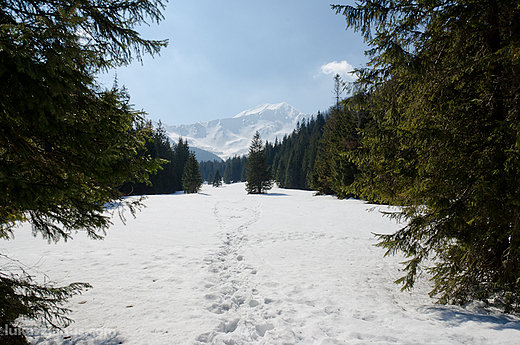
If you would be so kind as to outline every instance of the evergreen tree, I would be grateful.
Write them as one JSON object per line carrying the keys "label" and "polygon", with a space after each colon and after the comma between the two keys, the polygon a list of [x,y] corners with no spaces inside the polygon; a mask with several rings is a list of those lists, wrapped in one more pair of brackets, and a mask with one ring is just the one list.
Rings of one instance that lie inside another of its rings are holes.
{"label": "evergreen tree", "polygon": [[504,302],[505,310],[520,310],[520,221],[520,147],[518,139],[520,135],[520,56],[517,48],[520,43],[520,12],[517,1],[401,1],[358,1],[357,6],[333,6],[346,16],[348,26],[361,32],[372,49],[369,69],[359,71],[357,87],[372,120],[361,132],[360,146],[346,153],[359,167],[362,173],[348,189],[368,199],[402,206],[402,210],[392,215],[407,224],[395,234],[378,236],[389,255],[401,251],[408,259],[405,266],[406,275],[399,280],[407,288],[413,287],[416,278],[423,268],[432,274],[434,285],[432,294],[439,297],[440,302],[461,304],[477,299],[487,302],[491,300]]}
{"label": "evergreen tree", "polygon": [[217,168],[213,181],[213,187],[218,187],[222,185],[222,177],[219,170]]}
{"label": "evergreen tree", "polygon": [[[204,178],[204,173],[202,173],[202,167],[201,170],[203,180],[208,182],[208,184],[213,182],[214,180],[215,175],[210,170],[208,177],[206,178]],[[201,163],[203,162],[199,162],[199,166],[201,166]],[[222,177],[219,178],[222,179]],[[220,176],[220,171],[219,174]]]}
{"label": "evergreen tree", "polygon": [[[143,152],[146,152],[152,159],[159,159],[164,162],[158,170],[149,176],[149,180],[145,182],[134,181],[124,183],[120,190],[124,195],[143,195],[166,194],[175,192],[175,167],[173,162],[175,159],[175,154],[166,135],[161,123],[159,121],[159,126],[149,134]],[[147,124],[151,129],[151,121]]]}
{"label": "evergreen tree", "polygon": [[183,189],[182,176],[189,154],[189,146],[186,140],[180,138],[179,143],[172,146],[160,122],[159,125],[149,136],[145,146],[147,154],[152,158],[160,159],[164,163],[157,172],[149,176],[149,181],[144,182],[134,181],[125,183],[119,190],[126,195],[142,195],[165,194],[173,193]]}
{"label": "evergreen tree", "polygon": [[303,121],[290,135],[286,135],[281,142],[275,139],[275,144],[266,143],[265,149],[268,163],[274,175],[277,185],[282,188],[310,189],[315,167],[317,148],[323,133],[324,119],[320,112],[315,119],[313,118]]}
{"label": "evergreen tree", "polygon": [[236,155],[232,158],[231,163],[231,178],[233,182],[240,182],[241,180],[241,158]]}
{"label": "evergreen tree", "polygon": [[152,143],[153,145],[153,151],[156,152],[156,157],[164,160],[166,163],[162,165],[159,171],[155,174],[150,176],[150,181],[153,188],[153,194],[169,194],[175,192],[175,153],[171,146],[170,142],[163,127],[161,122],[159,121],[158,127],[154,132]]}
{"label": "evergreen tree", "polygon": [[[149,158],[142,148],[151,129],[145,125],[144,113],[133,111],[126,91],[115,87],[109,91],[104,89],[95,82],[96,73],[129,63],[134,58],[140,59],[144,53],[156,54],[167,42],[144,40],[134,29],[148,19],[157,22],[162,19],[162,1],[119,1],[107,3],[101,1],[85,0],[81,1],[3,0],[0,12],[0,189],[0,238],[11,239],[13,229],[20,220],[32,223],[33,231],[51,242],[69,238],[72,233],[83,229],[90,238],[100,238],[110,223],[110,217],[104,214],[104,205],[108,202],[118,201],[131,207],[132,214],[138,205],[123,199],[118,187],[128,180],[147,181],[150,173],[158,169],[160,161]],[[0,324],[11,328],[18,317],[40,320],[48,325],[58,327],[70,323],[62,303],[88,285],[78,283],[63,287],[35,282],[30,275],[9,274],[3,267],[0,276]],[[0,335],[0,343],[11,341]]]}
{"label": "evergreen tree", "polygon": [[271,174],[267,165],[267,158],[265,154],[265,149],[261,140],[259,132],[257,131],[254,136],[249,149],[249,153],[247,161],[246,176],[246,189],[249,194],[259,194],[264,193],[272,187],[272,183]]}
{"label": "evergreen tree", "polygon": [[178,191],[184,190],[182,179],[185,166],[188,160],[190,153],[188,142],[181,137],[178,142],[174,150],[174,159],[173,163],[175,167],[175,173],[174,177],[175,185],[175,190]]}
{"label": "evergreen tree", "polygon": [[223,180],[225,184],[231,184],[232,182],[232,177],[231,164],[230,160],[228,160],[225,165]]}
{"label": "evergreen tree", "polygon": [[[357,125],[357,119],[365,116],[364,110],[357,110],[352,106],[348,105],[354,103],[353,98],[349,98],[332,107],[329,111],[326,123],[324,127],[324,132],[323,137],[318,147],[318,152],[315,165],[315,170],[313,173],[311,187],[320,193],[325,194],[334,194],[339,198],[345,198],[352,194],[347,189],[354,180],[358,171],[356,165],[349,159],[345,157],[348,151],[354,148],[358,145],[358,132],[360,128]],[[358,124],[362,126],[364,122]]]}
{"label": "evergreen tree", "polygon": [[245,182],[245,166],[248,159],[244,156],[241,157],[237,156],[232,157],[234,158],[230,158],[225,161],[208,161],[200,162],[201,170],[203,179],[209,182],[213,182],[214,175],[217,169],[224,172],[223,179],[224,183],[228,184],[238,182]]}
{"label": "evergreen tree", "polygon": [[333,91],[334,95],[335,103],[334,107],[338,109],[340,108],[341,94],[343,93],[344,89],[344,83],[341,78],[339,74],[334,75],[334,87]]}
{"label": "evergreen tree", "polygon": [[284,160],[280,159],[280,161],[276,166],[276,173],[275,178],[277,185],[281,188],[286,188],[285,181],[286,183],[286,173],[287,169],[286,164],[286,160]]}
{"label": "evergreen tree", "polygon": [[203,180],[208,181],[208,183],[212,183],[215,174],[217,169],[220,171],[224,171],[225,169],[225,163],[226,162],[222,161],[212,160],[214,161],[203,161],[199,163],[201,170]]}
{"label": "evergreen tree", "polygon": [[247,161],[247,157],[245,156],[243,156],[241,161],[241,165],[240,180],[242,182],[246,182],[247,178],[246,173]]}
{"label": "evergreen tree", "polygon": [[188,158],[184,167],[183,172],[182,178],[182,182],[184,193],[197,193],[200,189],[203,183],[200,171],[199,163],[197,161],[195,153],[191,151],[188,156]]}
{"label": "evergreen tree", "polygon": [[[318,115],[308,120],[303,120],[290,135],[285,135],[282,141],[275,139],[274,144],[270,142],[266,141],[264,149],[267,160],[267,165],[273,173],[273,177],[278,185],[283,188],[287,188],[310,189],[311,183],[314,177],[315,163],[318,150],[318,145],[323,135],[323,128],[325,124],[324,116],[319,112]],[[246,183],[247,179],[246,169],[247,167],[247,156],[239,157],[235,156],[223,162],[211,161],[201,162],[201,168],[204,180],[210,182],[214,179],[208,177],[218,169],[224,172],[224,183],[228,184],[241,181]],[[289,174],[287,174],[288,168],[290,164]]]}

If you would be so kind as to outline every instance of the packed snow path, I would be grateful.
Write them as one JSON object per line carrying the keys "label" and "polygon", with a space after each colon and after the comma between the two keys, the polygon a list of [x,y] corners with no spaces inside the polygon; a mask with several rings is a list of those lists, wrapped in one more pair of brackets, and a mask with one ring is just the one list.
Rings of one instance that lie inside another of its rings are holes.
{"label": "packed snow path", "polygon": [[33,344],[91,344],[100,345],[129,344],[199,344],[269,344],[518,344],[520,340],[520,319],[483,309],[476,303],[465,308],[435,305],[427,294],[430,288],[427,279],[420,281],[413,292],[403,292],[392,282],[400,276],[402,257],[383,257],[384,251],[374,245],[376,241],[372,233],[391,233],[400,227],[380,214],[386,207],[366,204],[357,200],[339,200],[327,196],[313,197],[312,192],[274,189],[267,195],[247,195],[243,183],[216,188],[205,186],[200,194],[151,196],[144,203],[149,206],[123,226],[116,215],[104,241],[87,240],[81,233],[68,243],[48,244],[40,238],[31,238],[28,225],[15,230],[16,239],[1,244],[1,252],[25,263],[38,276],[44,274],[61,284],[82,281],[90,282],[94,288],[71,300],[72,318],[76,320],[63,334],[49,334],[34,329]]}

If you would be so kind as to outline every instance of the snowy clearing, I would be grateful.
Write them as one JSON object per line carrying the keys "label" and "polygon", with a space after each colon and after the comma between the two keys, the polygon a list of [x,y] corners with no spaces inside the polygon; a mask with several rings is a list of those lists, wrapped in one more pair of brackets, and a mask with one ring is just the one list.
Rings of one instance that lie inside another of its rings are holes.
{"label": "snowy clearing", "polygon": [[94,345],[133,344],[163,345],[168,344],[324,344],[518,344],[520,340],[520,318],[485,310],[476,303],[465,308],[436,305],[428,296],[429,282],[424,278],[411,293],[402,291],[392,282],[400,276],[402,257],[383,258],[384,250],[376,247],[372,233],[392,233],[400,227],[377,211],[386,207],[366,204],[357,200],[340,200],[327,196],[314,197],[312,192],[274,188],[268,195],[247,195],[243,183],[215,188],[205,185],[199,194],[150,196],[144,203],[148,206],[134,218],[128,217],[126,227],[116,215],[104,241],[89,240],[81,232],[67,243],[49,244],[40,238],[31,237],[30,225],[15,230],[16,239],[0,244],[0,252],[21,261],[40,275],[44,273],[56,283],[89,282],[94,287],[71,300],[72,318],[76,321],[62,333],[54,334],[35,329],[31,339],[34,344],[90,344]]}

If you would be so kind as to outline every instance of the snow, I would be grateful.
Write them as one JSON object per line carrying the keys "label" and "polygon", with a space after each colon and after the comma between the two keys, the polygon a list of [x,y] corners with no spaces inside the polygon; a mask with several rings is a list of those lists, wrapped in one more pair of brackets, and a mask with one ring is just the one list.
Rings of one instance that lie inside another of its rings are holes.
{"label": "snow", "polygon": [[167,134],[173,142],[177,142],[180,136],[187,139],[190,146],[212,153],[225,160],[236,155],[241,156],[247,154],[250,143],[256,131],[260,132],[262,139],[274,142],[277,137],[280,141],[287,134],[291,133],[296,127],[297,123],[312,116],[302,113],[287,103],[270,104],[266,103],[242,112],[231,118],[219,119],[207,122],[200,122],[188,125],[172,126],[163,124]]}
{"label": "snow", "polygon": [[291,117],[296,117],[301,113],[292,107],[292,106],[285,102],[280,103],[272,104],[267,103],[259,105],[251,109],[246,110],[241,112],[232,118],[248,117],[246,116],[256,115],[260,113],[271,113],[283,112],[287,114]]}
{"label": "snow", "polygon": [[82,232],[66,243],[50,244],[40,238],[32,238],[30,225],[15,230],[16,239],[1,244],[0,252],[22,261],[41,276],[42,271],[59,284],[81,281],[92,283],[93,288],[71,299],[72,318],[76,321],[62,333],[55,334],[33,329],[32,344],[52,345],[73,344],[106,345],[121,344],[263,344],[267,345],[300,344],[517,344],[520,338],[520,318],[485,309],[476,303],[463,307],[437,305],[427,296],[431,286],[425,277],[412,292],[403,292],[392,282],[400,276],[402,257],[383,257],[384,250],[373,245],[377,242],[372,233],[392,233],[400,227],[379,212],[388,209],[384,206],[370,205],[358,200],[339,200],[329,196],[313,196],[312,192],[273,188],[268,195],[246,195],[244,184],[233,184],[217,188],[205,185],[200,193],[151,196],[144,203],[148,206],[134,218],[129,217],[125,226],[115,214],[114,223],[103,241],[88,240]]}

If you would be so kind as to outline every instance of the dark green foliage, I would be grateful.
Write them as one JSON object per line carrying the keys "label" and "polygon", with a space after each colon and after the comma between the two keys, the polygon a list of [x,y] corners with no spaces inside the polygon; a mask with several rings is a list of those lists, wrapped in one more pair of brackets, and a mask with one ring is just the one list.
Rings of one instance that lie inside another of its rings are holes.
{"label": "dark green foliage", "polygon": [[308,121],[304,120],[297,127],[290,135],[284,137],[280,143],[277,139],[274,144],[266,143],[266,153],[268,162],[277,184],[281,188],[304,189],[311,189],[311,183],[314,172],[318,146],[323,134],[323,128],[325,124],[325,117],[319,112],[316,118],[312,118]]}
{"label": "dark green foliage", "polygon": [[[323,134],[323,128],[325,124],[325,117],[319,112],[316,118],[312,118],[308,121],[304,120],[290,135],[284,137],[282,141],[276,139],[274,143],[266,142],[265,147],[265,153],[267,160],[267,164],[270,169],[272,176],[280,187],[286,188],[305,189],[311,189],[311,184],[314,173],[314,165],[318,150],[318,145]],[[200,162],[203,179],[209,182],[213,181],[210,177],[217,169],[224,172],[223,181],[227,184],[247,180],[246,168],[247,166],[247,156],[241,157],[235,156],[223,162],[212,161]]]}
{"label": "dark green foliage", "polygon": [[150,176],[150,184],[147,185],[153,190],[147,192],[139,193],[135,193],[140,195],[145,194],[168,194],[178,191],[179,181],[182,177],[177,174],[176,166],[180,163],[174,149],[171,144],[160,121],[159,125],[152,135],[152,140],[148,141],[146,145],[146,150],[152,158],[157,158],[166,161],[157,172],[157,173]]}
{"label": "dark green foliage", "polygon": [[[274,143],[266,142],[265,147],[265,153],[267,160],[267,164],[270,169],[273,178],[279,186],[283,188],[306,189],[311,189],[311,181],[314,174],[314,164],[316,157],[318,148],[318,144],[322,136],[325,123],[325,119],[323,115],[319,113],[316,118],[312,118],[308,121],[304,120],[290,135],[284,137],[282,141],[276,139]],[[210,182],[209,176],[217,170],[224,171],[223,179],[226,184],[248,180],[247,179],[246,169],[247,165],[247,156],[241,157],[235,156],[223,162],[211,161],[201,162],[201,170],[203,175],[203,179]]]}
{"label": "dark green foliage", "polygon": [[51,109],[45,110],[43,106],[37,110],[25,108],[23,98],[15,108],[4,107],[0,119],[1,151],[0,184],[0,237],[8,238],[13,224],[19,220],[27,220],[32,223],[34,231],[41,233],[45,239],[56,241],[62,238],[67,239],[71,233],[79,229],[85,230],[90,237],[95,238],[102,236],[103,230],[110,224],[109,217],[103,214],[103,205],[122,196],[116,187],[131,178],[145,181],[151,172],[157,170],[159,161],[151,160],[146,154],[136,155],[136,151],[143,147],[149,130],[144,124],[142,114],[133,111],[129,108],[126,94],[116,90],[101,93],[97,96],[84,95],[85,99],[69,106],[78,108],[78,114],[72,116],[64,109],[65,114],[58,116],[58,99]]}
{"label": "dark green foliage", "polygon": [[273,183],[271,173],[267,164],[267,158],[265,153],[265,149],[261,140],[259,132],[257,131],[254,136],[249,149],[246,171],[246,189],[249,194],[261,194],[266,192],[271,188]]}
{"label": "dark green foliage", "polygon": [[217,169],[214,176],[213,181],[212,183],[213,187],[218,187],[222,185],[222,177],[220,173],[219,169]]}
{"label": "dark green foliage", "polygon": [[366,112],[356,106],[356,96],[340,102],[329,110],[326,123],[324,129],[323,137],[318,146],[318,153],[316,158],[314,174],[312,177],[311,187],[323,194],[334,194],[339,198],[354,196],[345,189],[353,182],[358,171],[356,165],[349,160],[346,156],[347,152],[357,147],[359,143],[359,130],[363,127],[367,117]]}
{"label": "dark green foliage", "polygon": [[199,162],[201,172],[203,180],[208,182],[210,184],[213,180],[217,169],[218,170],[222,176],[222,172],[224,172],[225,168],[225,162],[221,161],[217,161],[215,160],[213,161],[203,161]]}
{"label": "dark green foliage", "polygon": [[231,164],[227,165],[225,170],[224,173],[223,180],[225,184],[231,184],[232,182],[232,174],[230,165]]}
{"label": "dark green foliage", "polygon": [[379,236],[381,246],[388,250],[387,255],[402,251],[408,260],[405,265],[406,275],[398,281],[410,289],[423,268],[431,273],[434,284],[432,295],[438,296],[440,302],[462,304],[475,299],[502,302],[507,311],[520,310],[520,93],[520,57],[518,50],[520,39],[520,9],[517,1],[419,1],[412,4],[407,1],[360,1],[356,7],[335,6],[336,10],[346,16],[348,26],[361,32],[372,47],[370,69],[359,71],[358,89],[363,95],[363,104],[370,111],[371,121],[361,132],[360,147],[345,154],[359,166],[361,173],[347,190],[369,199],[402,206],[402,211],[392,215],[406,223],[396,234]]}
{"label": "dark green foliage", "polygon": [[240,182],[241,180],[242,167],[243,163],[241,158],[235,155],[232,159],[231,161],[231,165],[230,169],[231,173],[231,181],[236,182]]}
{"label": "dark green foliage", "polygon": [[147,154],[154,159],[159,159],[164,163],[156,173],[149,176],[149,181],[143,182],[135,181],[126,183],[119,189],[126,195],[143,195],[168,194],[183,190],[183,184],[182,179],[184,168],[190,153],[187,140],[180,138],[178,143],[172,145],[167,137],[160,123],[159,127],[150,135],[145,147]]}
{"label": "dark green foliage", "polygon": [[[159,163],[143,155],[136,155],[136,150],[142,148],[149,130],[144,124],[143,114],[132,110],[125,90],[101,90],[94,84],[93,73],[113,65],[131,61],[131,49],[157,52],[164,43],[141,40],[133,30],[121,30],[135,24],[125,12],[150,16],[155,20],[160,20],[160,13],[149,3],[136,4],[124,3],[115,6],[108,12],[85,1],[70,7],[70,1],[9,1],[5,0],[0,13],[0,105],[0,177],[0,237],[6,238],[15,221],[28,219],[44,237],[54,240],[67,237],[71,231],[82,228],[92,237],[98,237],[97,230],[109,224],[108,218],[101,215],[105,203],[120,197],[116,186],[131,178],[146,180],[149,172],[156,170]],[[80,30],[92,34],[92,41],[85,45],[78,37]],[[105,42],[102,53],[99,45]]]}
{"label": "dark green foliage", "polygon": [[202,185],[203,181],[201,176],[200,169],[199,165],[194,152],[189,152],[188,158],[184,166],[182,178],[182,182],[183,188],[184,193],[197,193],[200,189]]}
{"label": "dark green foliage", "polygon": [[185,166],[190,156],[190,152],[189,148],[188,141],[181,138],[180,137],[179,141],[174,150],[174,154],[175,158],[173,163],[175,171],[175,180],[174,187],[176,191],[184,190],[182,179]]}
{"label": "dark green foliage", "polygon": [[[314,174],[314,165],[318,150],[318,146],[323,134],[323,128],[325,124],[325,118],[320,112],[316,117],[309,120],[305,120],[289,135],[284,137],[282,141],[276,139],[274,143],[266,142],[265,147],[265,153],[267,160],[267,164],[277,184],[282,188],[311,189],[311,185]],[[217,169],[224,172],[223,181],[227,184],[235,182],[243,182],[247,180],[246,170],[247,160],[246,156],[241,157],[235,156],[223,162],[212,161],[200,162],[203,179],[209,182],[213,181],[210,177]]]}
{"label": "dark green foliage", "polygon": [[234,156],[233,158],[230,158],[225,161],[212,161],[200,162],[201,171],[203,179],[204,180],[212,184],[213,177],[217,170],[224,172],[223,179],[224,183],[228,184],[238,182],[245,182],[245,170],[247,159],[244,155],[243,157]]}
{"label": "dark green foliage", "polygon": [[[177,182],[175,166],[175,154],[160,122],[159,127],[155,129],[149,134],[143,151],[152,159],[160,159],[163,163],[156,173],[149,175],[148,181],[144,182],[134,181],[124,183],[120,189],[121,192],[126,195],[147,195],[172,193],[176,191]],[[146,125],[152,127],[151,122]]]}
{"label": "dark green foliage", "polygon": [[[0,238],[11,238],[13,226],[21,220],[32,223],[34,235],[39,234],[50,241],[65,240],[78,230],[84,230],[90,238],[100,238],[111,221],[104,213],[104,205],[109,202],[118,201],[129,206],[133,214],[139,202],[125,202],[118,187],[128,180],[148,181],[149,174],[157,170],[161,161],[150,158],[143,149],[151,129],[145,125],[144,114],[131,108],[126,90],[117,88],[106,90],[98,86],[94,79],[96,73],[129,63],[135,57],[140,59],[143,53],[156,54],[167,42],[143,40],[133,28],[149,19],[154,22],[161,20],[162,1],[129,1],[109,2],[85,0],[81,1],[1,0],[0,14]],[[68,320],[62,315],[67,311],[59,306],[71,296],[85,288],[86,284],[72,284],[64,288],[38,284],[27,275],[16,277],[2,271],[0,285],[1,316],[8,326],[19,316],[40,320],[53,326],[66,325]]]}
{"label": "dark green foliage", "polygon": [[[24,270],[19,274],[10,274],[9,276],[2,273],[0,275],[0,322],[2,326],[2,330],[0,330],[0,340],[7,341],[7,337],[3,338],[1,334],[5,332],[5,327],[11,328],[11,335],[15,335],[22,332],[13,325],[15,320],[21,317],[40,320],[46,325],[57,328],[61,325],[66,327],[73,321],[65,315],[72,311],[62,306],[69,298],[79,293],[84,289],[89,288],[90,284],[80,283],[74,283],[64,287],[56,287],[51,284],[42,285],[35,283],[32,279]],[[11,260],[10,266],[17,263]],[[2,256],[2,259],[9,259]]]}

